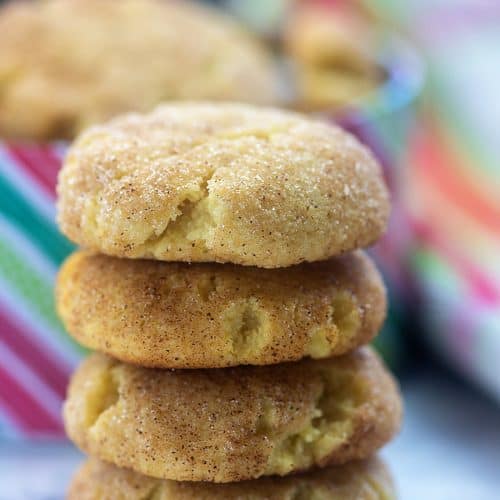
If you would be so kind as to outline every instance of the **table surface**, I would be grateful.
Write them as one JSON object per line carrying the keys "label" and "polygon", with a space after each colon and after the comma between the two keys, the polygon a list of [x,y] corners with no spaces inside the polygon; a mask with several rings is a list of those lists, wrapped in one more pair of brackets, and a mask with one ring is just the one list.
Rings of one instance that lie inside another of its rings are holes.
{"label": "table surface", "polygon": [[[405,401],[405,419],[402,431],[396,440],[385,448],[382,454],[390,466],[397,483],[400,500],[499,500],[500,492],[500,407],[467,387],[460,381],[446,375],[441,371],[428,366],[402,381],[402,385]],[[36,445],[24,443],[0,443],[0,500],[57,500],[63,498],[65,489],[73,471],[82,460],[82,456],[69,444],[44,443]]]}

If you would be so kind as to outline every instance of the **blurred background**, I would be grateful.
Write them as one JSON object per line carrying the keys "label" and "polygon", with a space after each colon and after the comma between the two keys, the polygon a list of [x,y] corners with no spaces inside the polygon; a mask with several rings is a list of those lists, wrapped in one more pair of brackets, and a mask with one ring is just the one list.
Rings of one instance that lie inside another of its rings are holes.
{"label": "blurred background", "polygon": [[[500,2],[493,0],[310,0],[223,0],[209,3],[235,19],[261,41],[277,72],[277,104],[341,124],[370,146],[380,160],[393,197],[394,208],[389,230],[383,241],[372,250],[385,275],[391,299],[390,315],[376,345],[400,380],[406,404],[403,432],[381,453],[390,463],[402,500],[494,500],[500,496],[500,194]],[[58,233],[54,220],[55,183],[60,161],[74,130],[51,129],[49,134],[10,134],[1,122],[12,111],[2,106],[2,87],[9,77],[3,44],[7,44],[0,27],[0,157],[0,499],[62,499],[67,482],[82,456],[65,441],[60,415],[67,379],[84,352],[67,336],[55,314],[52,289],[57,268],[74,247]],[[193,95],[167,90],[161,98],[225,98],[208,91],[207,75],[191,72]],[[187,37],[177,25],[165,25],[180,50]],[[147,108],[151,103],[128,101],[118,111]],[[35,35],[29,41],[33,54],[37,51]],[[60,95],[47,95],[48,102],[58,102]],[[229,71],[224,86],[233,84]]]}

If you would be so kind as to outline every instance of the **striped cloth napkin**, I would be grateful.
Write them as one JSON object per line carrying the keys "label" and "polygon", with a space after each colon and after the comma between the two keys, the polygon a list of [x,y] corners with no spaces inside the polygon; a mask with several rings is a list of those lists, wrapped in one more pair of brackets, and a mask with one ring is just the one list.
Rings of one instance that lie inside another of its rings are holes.
{"label": "striped cloth napkin", "polygon": [[73,246],[59,233],[54,221],[55,184],[63,149],[59,146],[11,146],[0,143],[0,436],[63,436],[60,412],[69,375],[83,351],[68,337],[55,313],[53,294],[55,272]]}
{"label": "striped cloth napkin", "polygon": [[500,353],[500,111],[499,99],[500,79],[500,2],[479,2],[472,0],[423,2],[416,0],[398,3],[381,0],[365,0],[377,13],[411,33],[421,48],[428,61],[429,81],[418,133],[413,136],[408,167],[402,189],[408,223],[415,241],[408,256],[409,267],[420,291],[420,313],[429,341],[448,362],[500,401],[500,380],[498,368]]}

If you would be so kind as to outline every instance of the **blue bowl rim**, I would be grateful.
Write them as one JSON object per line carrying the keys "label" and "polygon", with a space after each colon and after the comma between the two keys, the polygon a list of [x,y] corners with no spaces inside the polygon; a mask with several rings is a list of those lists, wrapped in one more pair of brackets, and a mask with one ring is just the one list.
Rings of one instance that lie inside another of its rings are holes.
{"label": "blue bowl rim", "polygon": [[381,68],[385,70],[387,76],[382,84],[375,90],[363,98],[351,105],[322,110],[313,114],[321,116],[327,116],[337,121],[345,121],[358,124],[371,121],[391,115],[412,105],[421,94],[424,85],[426,72],[424,63],[417,51],[410,43],[400,36],[392,35],[383,38],[377,59]]}

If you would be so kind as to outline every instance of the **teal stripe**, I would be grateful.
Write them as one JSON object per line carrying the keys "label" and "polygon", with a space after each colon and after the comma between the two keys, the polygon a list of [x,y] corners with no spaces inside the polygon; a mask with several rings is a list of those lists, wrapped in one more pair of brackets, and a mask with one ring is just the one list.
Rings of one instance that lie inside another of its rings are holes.
{"label": "teal stripe", "polygon": [[64,237],[59,232],[56,226],[45,219],[12,185],[4,176],[0,175],[0,212],[14,222],[24,230],[31,241],[43,251],[52,261],[58,267],[68,254],[73,250],[74,246]]}
{"label": "teal stripe", "polygon": [[52,284],[45,279],[24,259],[22,255],[13,251],[7,243],[0,238],[0,274],[23,298],[28,303],[28,307],[38,315],[44,319],[47,324],[65,344],[71,345],[75,352],[85,352],[82,348],[67,335],[63,327],[56,314],[54,300],[54,293]]}

